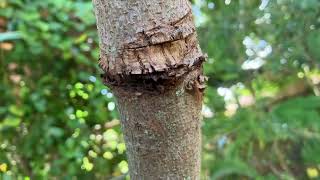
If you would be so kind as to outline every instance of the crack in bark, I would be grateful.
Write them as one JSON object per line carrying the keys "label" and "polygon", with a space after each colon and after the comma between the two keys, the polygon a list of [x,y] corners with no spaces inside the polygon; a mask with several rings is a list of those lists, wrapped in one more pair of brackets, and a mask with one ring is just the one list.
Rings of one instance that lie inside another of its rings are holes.
{"label": "crack in bark", "polygon": [[[115,86],[139,86],[148,90],[155,90],[163,91],[165,86],[169,84],[173,84],[185,75],[197,68],[200,69],[207,56],[202,54],[200,47],[198,45],[197,37],[193,20],[192,9],[189,7],[184,9],[186,13],[178,19],[164,24],[158,25],[152,28],[142,27],[143,29],[137,32],[126,42],[121,43],[120,48],[110,51],[105,51],[102,47],[100,56],[99,65],[106,72],[102,76],[106,85]],[[196,83],[191,83],[188,88],[192,88]],[[203,86],[199,86],[200,90]]]}
{"label": "crack in bark", "polygon": [[186,19],[188,16],[192,16],[192,9],[190,8],[186,14],[181,18],[176,21],[171,23],[172,26],[174,26],[179,23]]}
{"label": "crack in bark", "polygon": [[[197,60],[201,59],[205,60],[205,57],[202,53],[200,49],[197,45],[196,37],[194,33],[193,35],[187,37],[186,39],[163,43],[158,45],[148,46],[144,48],[132,49],[123,51],[118,58],[111,60],[113,59],[106,60],[105,58],[108,56],[101,56],[100,67],[105,70],[106,74],[111,76],[124,75],[132,75],[136,74],[147,75],[154,73],[167,71],[169,75],[172,74],[172,70],[176,69],[182,66],[190,68],[196,64]],[[115,69],[110,69],[110,61],[118,61],[118,66],[112,67]],[[109,66],[108,66],[104,63],[109,63]],[[188,69],[184,69],[187,71]]]}
{"label": "crack in bark", "polygon": [[150,46],[151,45],[156,45],[168,42],[171,42],[183,39],[195,33],[195,28],[193,24],[193,19],[192,12],[190,9],[182,18],[174,22],[172,22],[168,24],[160,25],[148,30],[141,30],[143,31],[137,33],[136,36],[133,41],[125,43],[121,49],[132,49]]}

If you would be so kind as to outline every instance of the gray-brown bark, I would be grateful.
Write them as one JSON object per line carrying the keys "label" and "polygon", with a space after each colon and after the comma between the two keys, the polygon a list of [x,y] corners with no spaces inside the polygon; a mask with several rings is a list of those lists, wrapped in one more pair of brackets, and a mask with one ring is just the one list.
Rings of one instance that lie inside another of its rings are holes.
{"label": "gray-brown bark", "polygon": [[200,127],[202,99],[205,78],[202,74],[202,65],[204,58],[197,41],[190,3],[186,0],[93,0],[100,39],[100,46],[101,52],[99,64],[105,72],[103,77],[105,82],[113,91],[116,97],[121,117],[121,122],[126,142],[130,174],[132,180],[141,179],[199,179],[200,173],[200,156],[201,140]]}
{"label": "gray-brown bark", "polygon": [[202,96],[201,92],[193,91],[189,91],[185,88],[190,78],[194,78],[195,72],[188,75],[184,81],[160,94],[149,93],[135,94],[135,91],[130,92],[130,89],[122,88],[116,88],[114,91],[117,97],[122,120],[122,127],[125,135],[130,171],[130,175],[132,179],[145,179],[149,180],[162,179],[199,179],[200,167],[200,147],[201,141],[200,136],[200,120],[201,100]]}

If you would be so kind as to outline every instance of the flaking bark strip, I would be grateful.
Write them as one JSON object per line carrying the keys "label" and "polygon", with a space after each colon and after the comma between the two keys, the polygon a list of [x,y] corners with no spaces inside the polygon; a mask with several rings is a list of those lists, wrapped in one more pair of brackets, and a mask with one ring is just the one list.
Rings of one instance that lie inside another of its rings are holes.
{"label": "flaking bark strip", "polygon": [[[105,71],[107,76],[112,76],[109,78],[114,79],[114,76],[129,75],[148,75],[157,73],[161,72],[166,73],[168,77],[172,76],[180,76],[179,73],[181,72],[176,73],[172,70],[183,68],[185,71],[189,71],[194,66],[199,63],[199,61],[203,62],[206,58],[201,51],[196,39],[196,35],[194,34],[184,39],[181,40],[154,45],[141,48],[133,49],[127,49],[123,50],[120,55],[113,60],[113,56],[106,55],[101,57],[99,64],[101,68]],[[110,62],[117,62],[117,64],[110,65]]]}
{"label": "flaking bark strip", "polygon": [[183,80],[189,74],[193,71],[197,70],[199,72],[198,77],[192,80],[189,85],[185,85],[186,89],[191,90],[195,88],[202,92],[203,92],[206,86],[207,77],[203,76],[202,69],[202,65],[205,60],[205,56],[201,56],[195,60],[193,66],[183,65],[179,66],[175,68],[171,68],[167,71],[161,72],[156,72],[148,74],[127,75],[123,74],[115,75],[115,76],[105,73],[101,76],[104,81],[104,84],[110,87],[110,88],[119,87],[125,88],[129,91],[131,89],[138,92],[156,93],[163,93],[163,92],[173,88],[179,84],[179,82]]}
{"label": "flaking bark strip", "polygon": [[[103,70],[108,71],[112,74],[144,74],[153,73],[150,69],[144,73],[138,62],[140,58],[139,58],[135,52],[138,52],[142,56],[144,53],[143,64],[147,64],[148,67],[153,66],[156,71],[164,71],[167,67],[166,58],[169,58],[170,66],[177,66],[181,64],[192,66],[192,59],[198,58],[200,54],[203,55],[199,47],[196,38],[196,34],[192,34],[184,39],[173,41],[165,42],[160,44],[154,45],[149,45],[149,46],[130,49],[122,49],[116,57],[112,54],[101,51],[101,55],[99,64]],[[116,64],[112,62],[117,62]],[[154,58],[154,54],[156,55]]]}
{"label": "flaking bark strip", "polygon": [[[99,33],[103,40],[101,43],[101,51],[99,65],[105,72],[105,77],[109,76],[112,82],[123,79],[122,76],[135,75],[145,75],[154,78],[158,73],[162,74],[166,73],[168,77],[180,76],[191,70],[191,67],[197,63],[196,61],[204,57],[198,45],[192,13],[190,4],[186,1],[172,2],[160,1],[151,0],[150,4],[146,1],[141,1],[146,5],[139,5],[130,1],[125,2],[121,2],[114,4],[113,2],[107,3],[102,0],[94,0],[95,5],[109,6],[111,13],[98,8],[97,18],[98,24],[101,22],[102,26],[98,25]],[[169,12],[155,11],[156,14],[149,15],[152,2],[163,7],[169,7],[178,11],[183,12],[181,17],[175,16],[174,12]],[[107,21],[100,15],[107,15],[112,16],[111,12],[117,10],[123,11],[123,15],[118,18],[118,21],[112,22]],[[127,13],[119,6],[122,4],[131,5]],[[132,32],[130,26],[136,27],[139,31]],[[151,19],[145,19],[142,14],[148,14]],[[179,74],[173,73],[175,69],[180,69]],[[121,32],[115,32],[121,27],[123,28]],[[127,26],[120,24],[121,22],[128,23]],[[104,33],[109,30],[110,34]],[[115,40],[113,36],[119,38]],[[142,25],[138,28],[137,24]],[[181,73],[182,68],[185,72]],[[119,40],[123,39],[122,43]]]}

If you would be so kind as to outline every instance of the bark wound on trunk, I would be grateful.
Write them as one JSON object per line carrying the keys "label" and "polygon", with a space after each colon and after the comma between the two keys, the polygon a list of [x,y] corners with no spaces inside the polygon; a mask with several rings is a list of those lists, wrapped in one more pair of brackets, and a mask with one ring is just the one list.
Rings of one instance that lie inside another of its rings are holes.
{"label": "bark wound on trunk", "polygon": [[201,138],[200,128],[202,100],[205,78],[202,74],[202,65],[205,59],[198,44],[190,3],[186,0],[93,0],[99,33],[101,54],[99,64],[105,73],[103,77],[105,84],[111,88],[116,96],[126,143],[131,179],[199,179],[200,169],[200,162]]}

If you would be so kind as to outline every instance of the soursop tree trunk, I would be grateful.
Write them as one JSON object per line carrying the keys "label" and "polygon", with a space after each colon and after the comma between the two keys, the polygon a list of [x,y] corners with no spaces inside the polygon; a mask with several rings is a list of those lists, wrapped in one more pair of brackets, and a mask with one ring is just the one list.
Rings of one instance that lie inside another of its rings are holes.
{"label": "soursop tree trunk", "polygon": [[201,125],[201,109],[205,77],[202,74],[202,65],[205,59],[199,47],[192,15],[191,6],[188,0],[93,0],[100,40],[100,46],[101,52],[99,64],[104,71],[103,80],[112,90],[116,97],[126,144],[130,175],[132,180],[179,179],[200,179]]}

